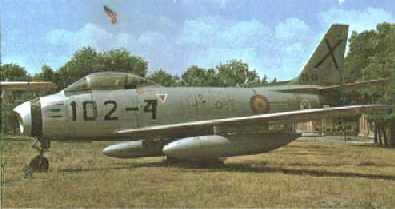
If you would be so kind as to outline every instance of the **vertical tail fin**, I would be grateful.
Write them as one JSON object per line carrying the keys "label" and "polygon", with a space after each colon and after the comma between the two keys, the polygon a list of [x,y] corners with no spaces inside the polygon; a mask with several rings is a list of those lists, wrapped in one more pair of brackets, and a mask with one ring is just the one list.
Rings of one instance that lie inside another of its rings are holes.
{"label": "vertical tail fin", "polygon": [[348,25],[342,25],[336,24],[332,25],[321,41],[309,60],[305,65],[301,74],[292,83],[298,84],[309,85],[327,85],[338,84],[342,83],[343,78],[344,62],[344,54],[346,46],[348,35]]}

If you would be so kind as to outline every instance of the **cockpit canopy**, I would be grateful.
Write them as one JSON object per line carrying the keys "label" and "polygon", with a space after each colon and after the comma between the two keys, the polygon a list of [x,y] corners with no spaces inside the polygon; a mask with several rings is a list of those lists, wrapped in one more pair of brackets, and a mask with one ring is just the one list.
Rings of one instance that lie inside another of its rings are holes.
{"label": "cockpit canopy", "polygon": [[93,73],[86,76],[77,81],[66,88],[65,91],[66,93],[87,91],[94,90],[109,90],[130,89],[135,89],[139,87],[151,85],[156,85],[155,83],[142,77],[130,73],[112,72],[101,72],[99,73]]}

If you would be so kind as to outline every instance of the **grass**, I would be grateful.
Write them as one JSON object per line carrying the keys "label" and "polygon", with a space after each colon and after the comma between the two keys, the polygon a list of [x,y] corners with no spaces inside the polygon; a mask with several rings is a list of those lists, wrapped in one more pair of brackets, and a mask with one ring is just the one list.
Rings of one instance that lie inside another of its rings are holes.
{"label": "grass", "polygon": [[162,158],[148,158],[121,160],[105,157],[100,153],[105,143],[89,143],[85,144],[75,143],[53,143],[48,157],[50,162],[50,171],[46,173],[35,173],[32,178],[25,178],[22,170],[25,165],[37,152],[31,148],[31,141],[19,141],[9,142],[6,151],[6,182],[5,207],[36,208],[108,208],[140,207],[171,208],[260,208],[265,207],[290,208],[392,208],[395,204],[395,150],[381,148],[370,145],[359,145],[336,143],[327,143],[311,140],[298,140],[285,147],[266,154],[230,158],[225,161],[225,165],[211,168],[201,168],[185,165],[167,165]]}

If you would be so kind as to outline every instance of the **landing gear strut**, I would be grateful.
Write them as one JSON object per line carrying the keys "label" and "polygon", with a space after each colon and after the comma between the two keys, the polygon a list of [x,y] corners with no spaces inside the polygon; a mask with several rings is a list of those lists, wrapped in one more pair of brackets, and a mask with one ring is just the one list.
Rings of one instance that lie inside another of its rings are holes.
{"label": "landing gear strut", "polygon": [[33,144],[33,145],[31,146],[39,151],[39,155],[38,155],[31,160],[28,167],[30,168],[32,172],[47,172],[49,168],[49,164],[48,159],[44,156],[44,152],[49,148],[49,142],[48,140],[36,139]]}

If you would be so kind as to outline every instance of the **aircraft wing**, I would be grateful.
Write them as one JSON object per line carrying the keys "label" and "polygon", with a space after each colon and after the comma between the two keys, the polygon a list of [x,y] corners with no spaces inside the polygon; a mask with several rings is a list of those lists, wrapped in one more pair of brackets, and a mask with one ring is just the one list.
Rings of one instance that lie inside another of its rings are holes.
{"label": "aircraft wing", "polygon": [[0,84],[0,90],[12,91],[19,90],[49,90],[56,89],[56,85],[55,84],[51,82],[39,81],[30,81],[32,82],[26,81],[1,81]]}
{"label": "aircraft wing", "polygon": [[133,129],[121,130],[117,132],[120,135],[130,138],[131,140],[148,139],[172,137],[176,138],[183,137],[218,134],[220,129],[224,127],[233,127],[237,129],[237,126],[244,126],[264,124],[265,122],[280,121],[300,122],[326,118],[339,118],[356,116],[369,111],[389,111],[392,107],[384,105],[353,105],[355,106],[334,107],[319,109],[307,109],[294,111],[264,114],[255,115],[244,117],[235,117],[220,119],[201,121],[196,121],[183,123],[164,125],[160,125],[142,128],[140,129]]}

